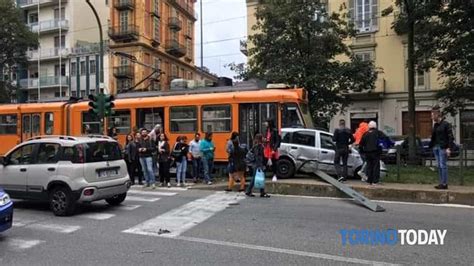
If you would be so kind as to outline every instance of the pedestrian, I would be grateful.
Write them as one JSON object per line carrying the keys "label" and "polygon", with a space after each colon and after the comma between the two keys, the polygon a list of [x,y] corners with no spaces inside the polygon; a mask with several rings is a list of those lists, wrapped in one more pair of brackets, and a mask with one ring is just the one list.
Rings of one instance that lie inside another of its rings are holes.
{"label": "pedestrian", "polygon": [[437,162],[439,179],[439,184],[434,188],[439,189],[448,189],[448,175],[447,162],[448,158],[451,154],[451,150],[454,146],[454,137],[451,124],[444,120],[444,118],[441,113],[439,106],[434,106],[431,112],[431,116],[434,124],[432,130],[431,140],[429,146],[433,151],[435,158]]}
{"label": "pedestrian", "polygon": [[229,164],[228,167],[229,176],[228,187],[226,190],[231,192],[236,180],[240,182],[240,187],[239,192],[245,192],[245,174],[246,166],[245,162],[246,150],[240,146],[239,133],[233,132],[231,136],[230,143],[226,148],[228,155]]}
{"label": "pedestrian", "polygon": [[140,143],[141,137],[141,133],[137,131],[135,134],[134,142],[137,149],[137,152],[135,157],[136,165],[135,174],[137,175],[139,183],[138,183],[139,185],[143,185],[144,176],[142,167],[140,161],[140,159],[138,151],[138,147]]}
{"label": "pedestrian", "polygon": [[367,163],[367,172],[368,178],[367,182],[372,185],[378,184],[380,176],[380,157],[382,149],[379,143],[380,134],[381,135],[377,129],[377,123],[374,121],[370,121],[368,125],[369,131],[364,134],[360,142],[360,148],[366,159]]}
{"label": "pedestrian", "polygon": [[125,152],[124,150],[125,160],[127,165],[127,169],[132,185],[135,185],[135,181],[137,164],[138,152],[134,137],[132,133],[131,133],[127,135],[126,139]]}
{"label": "pedestrian", "polygon": [[[162,134],[162,128],[161,124],[156,124],[152,131],[148,134],[153,142],[155,146],[158,145],[159,138],[158,137],[161,132]],[[156,177],[159,176],[158,163],[157,159],[158,157],[158,152],[157,154],[158,149],[158,147],[154,152],[152,157],[153,159],[153,170]]]}
{"label": "pedestrian", "polygon": [[153,153],[156,148],[153,142],[148,134],[148,129],[141,129],[141,137],[138,148],[139,155],[142,168],[146,182],[145,187],[152,187],[152,189],[155,189],[155,176],[153,170]]}
{"label": "pedestrian", "polygon": [[366,182],[368,178],[367,176],[366,169],[367,164],[365,156],[361,151],[360,153],[360,142],[364,134],[369,130],[367,121],[362,121],[359,125],[354,134],[353,134],[355,141],[354,143],[356,148],[359,150],[363,164],[361,168],[358,172],[357,174],[360,176],[362,181]]}
{"label": "pedestrian", "polygon": [[109,137],[113,138],[115,140],[119,139],[118,138],[117,128],[114,126],[112,126],[109,130]]}
{"label": "pedestrian", "polygon": [[159,140],[159,135],[164,132],[162,132],[162,128],[161,124],[156,124],[152,131],[149,134],[150,138],[155,142],[158,142]]}
{"label": "pedestrian", "polygon": [[183,188],[186,184],[187,162],[187,155],[189,151],[189,147],[187,143],[187,137],[185,136],[180,136],[176,141],[175,147],[173,151],[176,155],[175,156],[176,164],[177,186],[183,186]]}
{"label": "pedestrian", "polygon": [[[347,165],[348,159],[350,152],[351,146],[355,140],[349,128],[346,127],[346,123],[344,119],[339,120],[339,127],[334,132],[333,136],[333,140],[336,144],[336,148],[334,160],[334,164],[336,172],[338,176],[338,181],[341,182],[346,181],[348,173],[348,169]],[[342,170],[341,167],[341,160],[342,162]]]}
{"label": "pedestrian", "polygon": [[213,142],[212,141],[213,132],[207,132],[204,139],[200,142],[200,150],[202,154],[202,161],[204,173],[204,178],[207,185],[212,185],[212,176],[214,161],[214,157],[215,147]]}
{"label": "pedestrian", "polygon": [[191,155],[192,166],[192,170],[193,180],[196,184],[198,180],[202,178],[202,163],[201,159],[202,155],[200,149],[200,133],[196,132],[194,136],[194,139],[190,142],[189,147],[189,151]]}
{"label": "pedestrian", "polygon": [[279,153],[278,150],[280,146],[281,139],[278,130],[275,125],[274,121],[272,119],[268,119],[264,124],[266,128],[266,132],[264,140],[264,153],[266,160],[266,165],[272,169],[273,175],[272,181],[277,181],[277,161],[279,157]]}
{"label": "pedestrian", "polygon": [[170,180],[170,170],[169,172],[170,164],[170,145],[169,145],[167,136],[163,133],[162,132],[159,136],[158,147],[158,154],[159,172],[160,182],[162,187],[164,187],[166,182],[168,187],[171,187]]}
{"label": "pedestrian", "polygon": [[[253,154],[253,161],[249,162],[249,166],[252,178],[247,188],[246,195],[250,197],[256,197],[252,192],[255,184],[255,177],[258,169],[264,170],[265,166],[265,162],[267,159],[265,156],[264,151],[263,136],[260,134],[256,134],[254,138],[254,142],[252,147],[249,152]],[[266,191],[262,187],[260,190],[260,197],[264,198],[268,198],[271,196],[264,192]]]}

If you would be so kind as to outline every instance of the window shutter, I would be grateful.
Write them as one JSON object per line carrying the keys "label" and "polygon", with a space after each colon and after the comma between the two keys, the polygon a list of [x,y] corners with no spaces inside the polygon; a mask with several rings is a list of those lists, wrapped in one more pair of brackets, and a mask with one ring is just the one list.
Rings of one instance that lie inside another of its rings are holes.
{"label": "window shutter", "polygon": [[372,30],[374,30],[378,29],[378,5],[377,1],[379,0],[372,0],[372,7],[371,5],[372,17],[371,24]]}

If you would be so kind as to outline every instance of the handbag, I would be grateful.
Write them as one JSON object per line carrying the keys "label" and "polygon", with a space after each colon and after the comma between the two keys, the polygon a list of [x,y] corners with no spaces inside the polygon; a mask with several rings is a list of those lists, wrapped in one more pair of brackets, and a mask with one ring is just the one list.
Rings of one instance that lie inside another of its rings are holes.
{"label": "handbag", "polygon": [[263,189],[265,186],[265,175],[262,169],[258,168],[256,171],[256,173],[254,179],[254,184],[255,188],[259,189]]}

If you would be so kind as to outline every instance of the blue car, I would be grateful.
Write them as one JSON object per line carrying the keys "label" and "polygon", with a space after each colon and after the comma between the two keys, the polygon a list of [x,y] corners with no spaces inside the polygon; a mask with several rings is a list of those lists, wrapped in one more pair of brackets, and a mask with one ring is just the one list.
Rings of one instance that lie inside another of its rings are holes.
{"label": "blue car", "polygon": [[10,198],[8,194],[5,193],[3,189],[0,188],[0,232],[6,231],[8,229],[12,227],[13,215],[13,203]]}

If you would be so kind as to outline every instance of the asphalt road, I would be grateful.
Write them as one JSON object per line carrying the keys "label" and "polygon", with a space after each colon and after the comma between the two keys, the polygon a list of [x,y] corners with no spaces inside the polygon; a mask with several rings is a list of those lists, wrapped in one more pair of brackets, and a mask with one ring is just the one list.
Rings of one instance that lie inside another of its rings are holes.
{"label": "asphalt road", "polygon": [[[348,200],[274,196],[268,199],[256,198],[245,198],[242,194],[191,190],[164,190],[131,193],[122,207],[110,207],[104,201],[81,206],[77,215],[70,217],[55,217],[45,204],[20,201],[15,202],[14,228],[0,235],[0,265],[212,265],[353,265],[366,264],[473,265],[474,261],[474,208],[402,204],[398,203],[380,203],[388,210],[383,213],[374,213]],[[447,229],[444,246],[410,246],[397,244],[393,246],[349,245],[343,246],[339,230],[344,229]]]}

